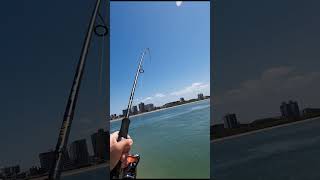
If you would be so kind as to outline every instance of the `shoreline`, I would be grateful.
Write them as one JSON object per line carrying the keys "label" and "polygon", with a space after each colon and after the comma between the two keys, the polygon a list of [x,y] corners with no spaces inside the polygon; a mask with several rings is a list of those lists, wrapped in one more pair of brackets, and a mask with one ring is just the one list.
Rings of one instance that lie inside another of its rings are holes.
{"label": "shoreline", "polygon": [[[90,166],[77,169],[67,170],[69,171],[64,171],[61,173],[61,177],[69,176],[78,174],[91,171],[94,170],[102,168],[107,168],[109,167],[109,163],[108,162],[104,162],[106,163],[103,163],[95,165]],[[48,178],[48,175],[42,175],[44,176],[36,177],[31,177],[27,179],[34,180],[44,180]]]}
{"label": "shoreline", "polygon": [[278,125],[261,129],[256,130],[243,133],[234,135],[221,138],[210,140],[210,143],[214,143],[226,140],[233,139],[239,137],[248,135],[257,133],[274,129],[278,128],[285,127],[292,125],[298,124],[306,122],[310,122],[318,119],[319,121],[320,117],[314,117],[312,118],[303,120],[289,123]]}
{"label": "shoreline", "polygon": [[86,172],[91,171],[96,169],[105,168],[109,167],[109,163],[105,162],[107,163],[104,163],[100,164],[87,167],[78,169],[70,170],[71,171],[66,171],[62,173],[62,177],[67,176],[73,175]]}
{"label": "shoreline", "polygon": [[[182,106],[194,103],[203,101],[207,100],[211,100],[210,99],[209,97],[208,99],[200,100],[192,102],[182,104],[170,107],[158,109],[153,111],[143,113],[139,114],[129,116],[131,117],[135,117],[151,113],[160,111],[165,110],[176,107],[181,106]],[[118,121],[120,121],[123,119],[121,118],[116,118],[118,119],[111,120],[110,123]]]}

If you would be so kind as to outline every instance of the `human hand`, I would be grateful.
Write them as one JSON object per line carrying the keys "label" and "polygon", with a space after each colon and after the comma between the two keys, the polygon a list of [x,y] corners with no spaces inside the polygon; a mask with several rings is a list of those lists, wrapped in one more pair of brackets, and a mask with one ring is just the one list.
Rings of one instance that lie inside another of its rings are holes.
{"label": "human hand", "polygon": [[110,135],[110,168],[111,170],[116,166],[119,161],[119,159],[122,163],[122,168],[126,167],[128,164],[126,160],[130,150],[133,143],[133,142],[129,135],[128,134],[128,139],[122,138],[122,140],[118,142],[117,142],[119,130]]}

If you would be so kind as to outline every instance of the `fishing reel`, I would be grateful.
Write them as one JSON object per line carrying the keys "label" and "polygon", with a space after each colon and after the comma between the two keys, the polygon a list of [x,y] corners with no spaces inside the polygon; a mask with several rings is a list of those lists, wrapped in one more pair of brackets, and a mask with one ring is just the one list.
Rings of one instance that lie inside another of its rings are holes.
{"label": "fishing reel", "polygon": [[136,179],[137,173],[137,166],[139,162],[140,158],[141,157],[137,154],[135,154],[133,155],[131,154],[127,156],[127,160],[128,164],[125,168],[119,168],[121,167],[121,163],[119,162],[115,168],[111,172],[111,179]]}
{"label": "fishing reel", "polygon": [[122,179],[136,179],[137,173],[137,166],[139,162],[140,158],[141,157],[137,154],[133,155],[128,155],[127,160],[128,164],[129,162],[128,166],[123,169],[122,174]]}

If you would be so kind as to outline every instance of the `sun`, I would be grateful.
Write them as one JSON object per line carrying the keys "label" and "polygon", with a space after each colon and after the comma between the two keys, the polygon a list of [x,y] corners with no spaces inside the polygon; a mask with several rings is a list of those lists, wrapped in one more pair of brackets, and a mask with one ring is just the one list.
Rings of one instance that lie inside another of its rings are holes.
{"label": "sun", "polygon": [[179,7],[182,5],[182,1],[176,1],[176,6]]}

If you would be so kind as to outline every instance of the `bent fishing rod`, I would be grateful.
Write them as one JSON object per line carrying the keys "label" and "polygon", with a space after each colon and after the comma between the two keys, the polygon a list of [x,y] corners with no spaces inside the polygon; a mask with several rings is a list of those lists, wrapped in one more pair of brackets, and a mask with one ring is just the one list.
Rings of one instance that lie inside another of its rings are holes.
{"label": "bent fishing rod", "polygon": [[[142,65],[146,52],[147,54],[148,51],[150,56],[150,52],[149,48],[146,48],[143,52],[141,56],[137,70],[135,74],[135,76],[133,84],[130,95],[125,117],[122,120],[120,129],[118,134],[118,138],[117,140],[118,142],[122,140],[122,138],[123,138],[127,139],[129,128],[130,123],[130,119],[129,118],[135,91],[138,80],[140,73],[144,73],[144,68],[143,70]],[[124,168],[121,168],[121,161],[118,162],[118,163],[111,172],[111,178],[114,179],[136,179],[137,172],[137,166],[139,162],[140,158],[141,157],[137,154],[131,155],[130,153],[127,158],[128,166]]]}
{"label": "bent fishing rod", "polygon": [[[49,171],[48,180],[59,180],[63,169],[63,163],[65,156],[66,151],[67,153],[67,146],[70,132],[75,110],[76,105],[78,97],[83,74],[90,44],[92,37],[93,31],[97,36],[104,37],[108,34],[108,29],[107,24],[99,12],[99,8],[102,0],[96,0],[96,2],[92,14],[88,28],[82,48],[79,61],[78,62],[75,75],[73,81],[73,83],[69,95],[63,118],[62,124],[60,129],[58,139],[54,153],[54,157]],[[98,16],[103,23],[99,25],[95,25],[96,19]],[[103,32],[100,31],[103,29]]]}

